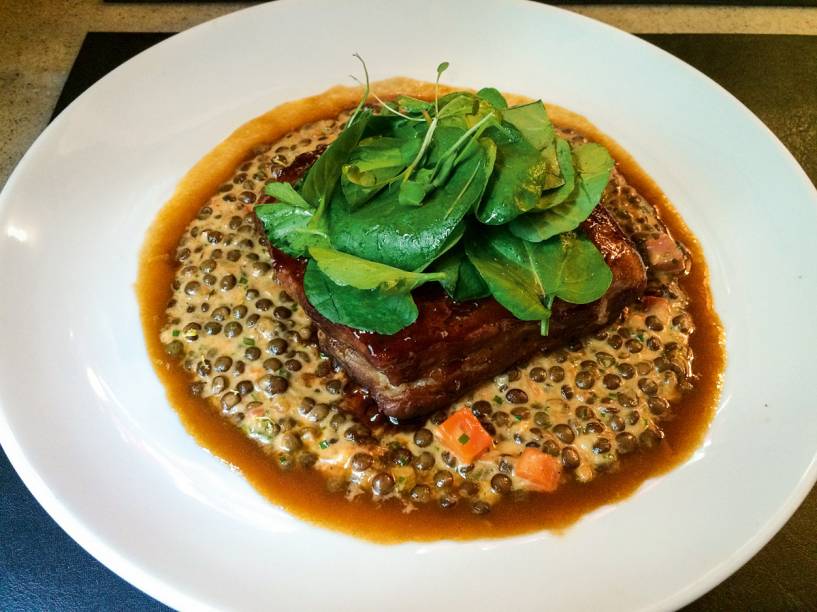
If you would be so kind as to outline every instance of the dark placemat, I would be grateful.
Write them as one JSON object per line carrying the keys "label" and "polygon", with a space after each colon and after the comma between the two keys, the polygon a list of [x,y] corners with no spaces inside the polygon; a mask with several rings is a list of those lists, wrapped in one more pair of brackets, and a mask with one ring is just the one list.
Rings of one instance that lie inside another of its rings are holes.
{"label": "dark placemat", "polygon": [[[0,610],[162,610],[166,608],[123,581],[86,553],[58,527],[34,500],[10,465],[4,453],[0,454]],[[817,184],[817,94],[813,67],[817,65],[817,36],[693,35],[646,35],[642,36],[699,68],[736,95],[774,130]],[[687,612],[703,612],[713,610],[816,610],[817,604],[817,488],[776,537],[735,575],[688,607]],[[55,108],[55,115],[90,85],[132,55],[166,38],[170,34],[116,33],[88,33]]]}

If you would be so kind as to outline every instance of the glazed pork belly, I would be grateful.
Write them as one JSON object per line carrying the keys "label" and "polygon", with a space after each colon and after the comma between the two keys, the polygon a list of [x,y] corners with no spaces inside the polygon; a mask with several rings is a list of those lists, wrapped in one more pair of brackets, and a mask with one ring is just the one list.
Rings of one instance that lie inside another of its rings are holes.
{"label": "glazed pork belly", "polygon": [[[269,251],[275,266],[279,283],[296,299],[315,323],[321,349],[336,360],[353,380],[369,394],[383,414],[396,419],[411,419],[449,405],[464,393],[541,350],[546,350],[604,327],[616,318],[626,306],[640,297],[646,287],[646,271],[639,253],[601,203],[580,227],[601,252],[613,275],[611,286],[599,300],[581,306],[555,300],[548,336],[541,336],[538,321],[528,322],[519,320],[492,298],[456,303],[435,283],[422,286],[412,294],[419,310],[418,320],[394,335],[386,335],[361,331],[327,321],[306,299],[302,282],[307,261],[293,258],[269,245]],[[300,155],[290,167],[280,168],[273,179],[293,183],[310,167],[321,151]]]}

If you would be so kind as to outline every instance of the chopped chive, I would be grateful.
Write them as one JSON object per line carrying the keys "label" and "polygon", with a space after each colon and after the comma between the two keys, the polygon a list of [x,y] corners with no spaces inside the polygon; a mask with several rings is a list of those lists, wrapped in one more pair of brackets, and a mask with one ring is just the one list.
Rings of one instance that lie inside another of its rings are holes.
{"label": "chopped chive", "polygon": [[178,337],[180,334],[180,330],[176,329],[175,328],[172,332],[172,336],[174,337]]}
{"label": "chopped chive", "polygon": [[515,414],[514,417],[517,421],[521,421],[522,419],[522,415],[518,414]]}
{"label": "chopped chive", "polygon": [[494,396],[493,399],[494,402],[498,405],[502,404],[503,402],[502,398],[499,396]]}
{"label": "chopped chive", "polygon": [[464,445],[468,443],[470,439],[468,435],[463,433],[459,436],[458,441],[460,444]]}
{"label": "chopped chive", "polygon": [[243,340],[243,344],[246,346],[250,347],[255,345],[255,343],[254,339],[248,337],[244,337]]}
{"label": "chopped chive", "polygon": [[238,282],[241,284],[246,284],[248,283],[248,279],[244,276],[242,275],[239,280]]}
{"label": "chopped chive", "polygon": [[319,444],[320,448],[322,449],[326,449],[330,446],[330,442],[327,440],[322,440]]}

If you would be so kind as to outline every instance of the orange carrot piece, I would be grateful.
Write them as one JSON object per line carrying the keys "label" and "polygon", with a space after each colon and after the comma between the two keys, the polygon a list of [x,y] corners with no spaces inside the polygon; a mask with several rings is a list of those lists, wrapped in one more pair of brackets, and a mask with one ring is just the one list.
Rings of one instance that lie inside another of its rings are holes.
{"label": "orange carrot piece", "polygon": [[515,474],[533,484],[539,491],[550,492],[555,491],[559,484],[561,473],[561,464],[557,459],[537,449],[527,447],[520,457],[515,466]]}
{"label": "orange carrot piece", "polygon": [[438,435],[442,444],[462,462],[469,464],[480,455],[491,447],[492,439],[469,409],[463,408],[453,414],[441,424],[438,430]]}

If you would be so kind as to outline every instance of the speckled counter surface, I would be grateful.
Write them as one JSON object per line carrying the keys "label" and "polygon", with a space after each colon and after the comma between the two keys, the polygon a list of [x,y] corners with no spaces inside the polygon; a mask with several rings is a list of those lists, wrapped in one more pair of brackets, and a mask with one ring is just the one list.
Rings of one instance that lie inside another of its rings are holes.
{"label": "speckled counter surface", "polygon": [[[98,0],[0,0],[0,165],[0,186],[4,183],[19,159],[45,126],[86,32],[91,31],[175,32],[253,4],[235,2],[195,4],[106,4]],[[650,6],[566,6],[570,9],[635,33],[714,33],[817,34],[817,8]]]}
{"label": "speckled counter surface", "polygon": [[[46,125],[87,32],[176,32],[251,4],[232,3],[180,4],[105,4],[99,1],[0,0],[0,187],[21,157]],[[165,609],[159,604],[123,582],[72,542],[32,499],[0,451],[0,610],[63,609]],[[735,575],[691,605],[688,610],[817,610],[817,488],[777,536]],[[817,8],[775,8],[620,6],[580,6],[571,9],[635,33],[692,33],[797,34],[817,36]],[[648,36],[647,38],[704,70],[754,109],[797,155],[813,180],[817,180],[817,120],[811,106],[817,108],[817,62],[814,54],[803,56],[814,65],[799,65],[799,77],[813,90],[800,91],[797,98],[807,120],[801,126],[776,120],[774,113],[764,115],[755,105],[757,88],[736,78],[734,65],[741,63],[725,53],[712,63],[713,39]],[[752,47],[759,56],[748,64],[766,64],[764,88],[775,90],[770,62],[802,61],[795,48],[806,40],[788,39],[788,51],[771,60],[773,36]],[[808,39],[810,50],[816,40]]]}

